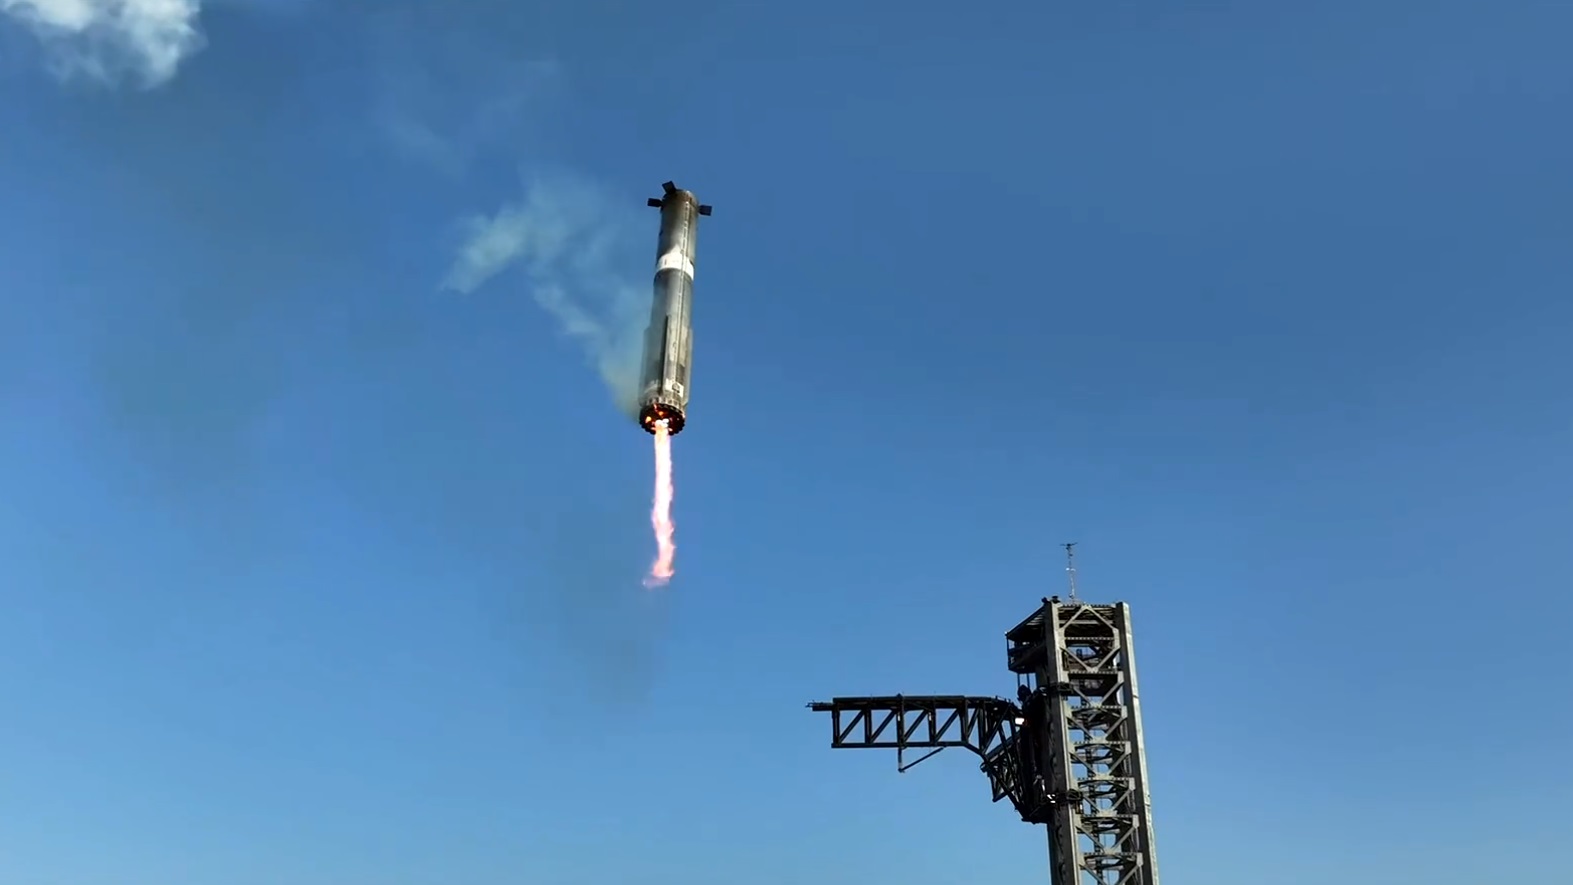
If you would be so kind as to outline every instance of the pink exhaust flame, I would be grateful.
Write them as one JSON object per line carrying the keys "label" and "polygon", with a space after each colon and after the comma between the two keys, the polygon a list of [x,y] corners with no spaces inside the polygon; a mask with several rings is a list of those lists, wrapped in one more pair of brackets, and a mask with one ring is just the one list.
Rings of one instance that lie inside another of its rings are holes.
{"label": "pink exhaust flame", "polygon": [[665,585],[674,574],[675,544],[674,539],[675,525],[671,516],[671,510],[674,494],[672,471],[671,438],[665,420],[656,422],[654,429],[655,461],[655,486],[651,518],[658,549],[658,553],[645,580],[645,585],[652,588]]}

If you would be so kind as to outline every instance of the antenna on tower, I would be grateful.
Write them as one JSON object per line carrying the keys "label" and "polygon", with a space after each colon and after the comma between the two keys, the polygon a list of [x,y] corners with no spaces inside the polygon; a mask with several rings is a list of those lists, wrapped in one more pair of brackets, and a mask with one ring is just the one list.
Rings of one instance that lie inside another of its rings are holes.
{"label": "antenna on tower", "polygon": [[1067,542],[1062,545],[1066,552],[1067,558],[1066,572],[1068,577],[1069,591],[1069,599],[1073,602],[1077,601],[1077,576],[1074,558],[1074,552],[1077,542]]}

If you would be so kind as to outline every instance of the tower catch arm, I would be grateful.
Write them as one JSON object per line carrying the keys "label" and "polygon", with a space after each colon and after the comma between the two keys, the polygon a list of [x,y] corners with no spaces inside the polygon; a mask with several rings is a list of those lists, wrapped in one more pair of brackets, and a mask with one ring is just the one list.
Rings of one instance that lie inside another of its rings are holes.
{"label": "tower catch arm", "polygon": [[[1017,730],[1024,722],[1023,710],[1015,703],[998,697],[946,695],[897,696],[843,697],[807,705],[812,711],[831,713],[832,749],[896,749],[898,756],[898,770],[904,772],[948,747],[963,747],[981,758],[980,768],[989,778],[995,803],[1008,797],[1024,821],[1039,823],[1048,820],[1042,777],[1037,770],[1037,755]],[[904,752],[915,749],[931,750],[910,763],[905,763]]]}

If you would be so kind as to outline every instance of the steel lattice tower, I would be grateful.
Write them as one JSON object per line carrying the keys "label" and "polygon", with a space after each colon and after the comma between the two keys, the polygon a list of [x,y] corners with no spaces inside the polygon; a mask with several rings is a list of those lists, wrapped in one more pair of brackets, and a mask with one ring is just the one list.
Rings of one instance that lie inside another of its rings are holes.
{"label": "steel lattice tower", "polygon": [[1053,885],[1159,885],[1129,607],[1126,603],[1102,605],[1051,600],[1007,634],[1008,668],[1026,678],[1032,705],[1042,702],[1044,737],[1038,769],[1052,803],[1048,821]]}
{"label": "steel lattice tower", "polygon": [[[1017,701],[997,697],[952,695],[844,697],[809,705],[811,709],[832,714],[832,748],[889,748],[898,751],[898,770],[905,771],[949,746],[968,749],[981,759],[980,769],[990,778],[994,802],[1009,798],[1024,822],[1048,825],[1051,885],[1159,885],[1129,609],[1126,603],[1090,604],[1076,600],[1074,559],[1070,560],[1071,599],[1043,598],[1040,608],[1006,634],[1008,668],[1018,676]],[[903,755],[912,748],[930,751],[908,764]]]}

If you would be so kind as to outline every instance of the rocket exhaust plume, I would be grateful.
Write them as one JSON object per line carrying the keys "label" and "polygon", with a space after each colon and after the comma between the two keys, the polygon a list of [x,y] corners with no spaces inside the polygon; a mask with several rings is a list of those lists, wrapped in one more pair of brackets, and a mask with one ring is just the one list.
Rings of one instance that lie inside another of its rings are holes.
{"label": "rocket exhaust plume", "polygon": [[668,430],[667,422],[663,420],[656,423],[654,428],[655,480],[651,519],[657,545],[657,555],[645,580],[645,585],[651,588],[664,586],[674,574],[675,544],[674,540],[675,526],[671,513],[674,491],[672,472],[671,436]]}

